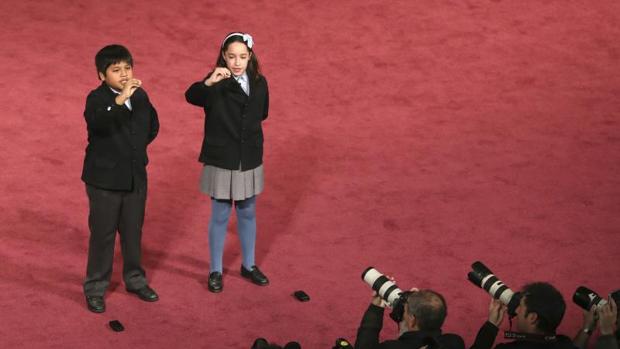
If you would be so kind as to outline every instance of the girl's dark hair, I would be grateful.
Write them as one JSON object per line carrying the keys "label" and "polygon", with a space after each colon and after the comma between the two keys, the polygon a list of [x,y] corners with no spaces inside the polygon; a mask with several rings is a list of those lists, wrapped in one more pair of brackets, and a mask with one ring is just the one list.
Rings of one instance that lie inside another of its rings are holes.
{"label": "girl's dark hair", "polygon": [[250,48],[249,48],[241,35],[234,35],[225,40],[225,41],[222,45],[216,61],[216,67],[227,67],[226,62],[223,57],[230,44],[234,42],[238,42],[243,43],[251,54],[246,71],[249,78],[255,80],[259,79],[260,75],[260,71],[258,59],[255,52]]}
{"label": "girl's dark hair", "polygon": [[131,54],[127,48],[121,45],[114,44],[103,47],[96,55],[95,58],[95,63],[98,73],[101,73],[105,76],[106,71],[109,66],[115,64],[122,62],[127,62],[133,68],[133,60]]}

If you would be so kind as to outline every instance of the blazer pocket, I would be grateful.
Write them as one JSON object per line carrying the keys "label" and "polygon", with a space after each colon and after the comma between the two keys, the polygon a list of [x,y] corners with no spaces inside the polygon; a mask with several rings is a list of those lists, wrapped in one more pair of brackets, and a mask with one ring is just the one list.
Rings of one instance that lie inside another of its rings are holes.
{"label": "blazer pocket", "polygon": [[226,139],[222,139],[211,137],[210,137],[206,139],[206,143],[207,145],[218,146],[225,146],[227,142],[227,140]]}
{"label": "blazer pocket", "polygon": [[105,168],[112,168],[116,167],[117,161],[116,161],[112,159],[102,157],[98,157],[96,158],[95,159],[95,165],[96,167]]}

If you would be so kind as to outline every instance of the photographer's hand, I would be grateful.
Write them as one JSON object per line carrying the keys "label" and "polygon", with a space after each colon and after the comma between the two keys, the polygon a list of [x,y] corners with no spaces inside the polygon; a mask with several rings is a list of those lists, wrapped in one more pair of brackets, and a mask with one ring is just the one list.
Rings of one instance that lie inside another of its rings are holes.
{"label": "photographer's hand", "polygon": [[617,309],[617,305],[612,297],[609,296],[608,303],[598,308],[599,323],[601,335],[609,335],[614,333],[616,329],[617,323],[617,316],[618,314]]}
{"label": "photographer's hand", "polygon": [[591,307],[589,311],[584,311],[583,318],[583,325],[582,330],[592,331],[595,329],[597,320],[598,319],[597,308],[593,306],[594,307]]}
{"label": "photographer's hand", "polygon": [[387,302],[382,299],[377,293],[373,291],[373,295],[371,303],[376,306],[383,308],[385,308],[388,306]]}
{"label": "photographer's hand", "polygon": [[500,325],[503,319],[504,315],[506,311],[506,306],[500,301],[496,299],[492,299],[492,300],[489,306],[489,314],[488,321],[494,325],[499,328]]}
{"label": "photographer's hand", "polygon": [[582,327],[575,336],[573,340],[574,345],[582,349],[586,349],[590,337],[592,333],[595,328],[598,317],[597,312],[597,306],[592,306],[589,311],[583,311],[583,323]]}
{"label": "photographer's hand", "polygon": [[[389,307],[389,305],[384,299],[380,297],[376,291],[373,291],[371,303],[372,304],[376,306],[384,308]],[[388,279],[394,283],[396,283],[394,278],[388,275],[386,275]],[[419,289],[415,288],[410,289],[411,292],[415,292],[419,291]]]}

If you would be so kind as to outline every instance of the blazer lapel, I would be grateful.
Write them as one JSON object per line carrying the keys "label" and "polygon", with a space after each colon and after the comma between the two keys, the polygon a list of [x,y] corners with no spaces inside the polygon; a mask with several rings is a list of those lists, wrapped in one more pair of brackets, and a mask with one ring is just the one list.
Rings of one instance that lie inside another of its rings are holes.
{"label": "blazer lapel", "polygon": [[[228,78],[226,82],[227,82],[226,88],[233,98],[233,99],[241,101],[243,104],[248,98],[248,97],[243,90],[240,84],[232,77]],[[250,90],[251,92],[251,88],[250,86]]]}

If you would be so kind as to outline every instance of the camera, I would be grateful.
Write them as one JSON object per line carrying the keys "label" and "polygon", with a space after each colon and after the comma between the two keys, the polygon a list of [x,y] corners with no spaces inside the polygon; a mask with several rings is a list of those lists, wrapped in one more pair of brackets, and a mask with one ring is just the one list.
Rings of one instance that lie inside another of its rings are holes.
{"label": "camera", "polygon": [[472,283],[488,292],[493,298],[498,299],[507,306],[508,313],[510,317],[514,317],[516,314],[516,309],[520,303],[521,293],[513,291],[496,276],[480,261],[476,261],[471,266],[472,270],[468,274],[468,278]]}
{"label": "camera", "polygon": [[399,323],[402,319],[404,312],[404,306],[407,301],[407,297],[412,293],[408,291],[404,292],[392,281],[373,267],[368,267],[362,274],[362,279],[384,300],[385,300],[392,309],[390,316],[395,322]]}
{"label": "camera", "polygon": [[[576,290],[573,296],[573,302],[585,310],[590,310],[592,306],[602,306],[608,303],[607,299],[602,298],[595,292],[588,288],[584,286],[579,286]],[[612,297],[617,304],[620,304],[620,290],[616,290],[609,295]]]}

